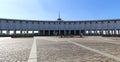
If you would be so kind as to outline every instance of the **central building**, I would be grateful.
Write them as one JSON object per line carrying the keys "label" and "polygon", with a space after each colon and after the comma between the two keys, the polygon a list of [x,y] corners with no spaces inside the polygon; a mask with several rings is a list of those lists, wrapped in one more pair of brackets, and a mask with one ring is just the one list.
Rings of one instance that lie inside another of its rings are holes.
{"label": "central building", "polygon": [[0,36],[4,36],[19,35],[23,35],[23,34],[27,35],[42,36],[49,36],[64,35],[81,35],[79,34],[88,35],[120,35],[120,19],[115,19],[99,20],[83,20],[85,21],[81,20],[75,21],[76,20],[72,21],[70,20],[65,21],[60,18],[60,15],[57,20],[53,21],[43,20],[27,20],[11,19],[5,19],[1,18],[0,21]]}

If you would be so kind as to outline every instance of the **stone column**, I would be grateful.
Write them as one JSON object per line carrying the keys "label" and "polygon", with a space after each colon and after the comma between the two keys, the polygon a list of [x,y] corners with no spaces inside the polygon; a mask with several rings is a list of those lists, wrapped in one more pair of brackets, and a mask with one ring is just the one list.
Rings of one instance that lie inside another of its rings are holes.
{"label": "stone column", "polygon": [[34,35],[34,31],[33,29],[31,35]]}
{"label": "stone column", "polygon": [[107,30],[105,30],[105,35],[107,35]]}
{"label": "stone column", "polygon": [[118,35],[120,35],[120,30],[118,30]]}
{"label": "stone column", "polygon": [[50,30],[48,30],[48,36],[50,36]]}
{"label": "stone column", "polygon": [[93,30],[93,34],[96,35],[96,30]]}
{"label": "stone column", "polygon": [[96,30],[96,34],[99,35],[99,30]]}
{"label": "stone column", "polygon": [[60,35],[60,29],[58,34]]}
{"label": "stone column", "polygon": [[38,35],[40,35],[40,30],[38,30]]}
{"label": "stone column", "polygon": [[119,30],[117,30],[117,35],[119,35]]}
{"label": "stone column", "polygon": [[29,35],[28,30],[26,30],[26,34]]}
{"label": "stone column", "polygon": [[[79,36],[81,34],[81,30],[79,30]],[[86,35],[86,30],[85,33]]]}
{"label": "stone column", "polygon": [[22,35],[22,30],[20,30],[20,35]]}
{"label": "stone column", "polygon": [[110,35],[110,30],[107,30],[107,35]]}
{"label": "stone column", "polygon": [[64,35],[66,35],[66,30],[64,30]]}
{"label": "stone column", "polygon": [[10,35],[9,30],[6,30],[6,35]]}
{"label": "stone column", "polygon": [[76,35],[76,30],[74,30],[74,35]]}
{"label": "stone column", "polygon": [[103,30],[99,30],[99,35],[101,35],[102,31]]}
{"label": "stone column", "polygon": [[114,31],[114,35],[118,35],[117,34],[116,30],[117,32],[116,28]]}
{"label": "stone column", "polygon": [[71,35],[71,30],[69,30],[69,35]]}
{"label": "stone column", "polygon": [[53,30],[53,36],[55,36],[55,30]]}
{"label": "stone column", "polygon": [[104,30],[101,30],[101,34],[99,35],[103,35],[104,34]]}
{"label": "stone column", "polygon": [[43,35],[45,35],[45,30],[43,30]]}
{"label": "stone column", "polygon": [[101,35],[104,35],[104,30],[101,30]]}
{"label": "stone column", "polygon": [[114,34],[114,30],[111,30],[112,34],[113,36]]}
{"label": "stone column", "polygon": [[90,30],[89,33],[90,36],[92,34],[92,30]]}
{"label": "stone column", "polygon": [[16,35],[16,31],[15,29],[13,35]]}
{"label": "stone column", "polygon": [[2,35],[2,30],[0,30],[0,35]]}
{"label": "stone column", "polygon": [[99,30],[96,30],[96,35],[100,34],[99,33]]}

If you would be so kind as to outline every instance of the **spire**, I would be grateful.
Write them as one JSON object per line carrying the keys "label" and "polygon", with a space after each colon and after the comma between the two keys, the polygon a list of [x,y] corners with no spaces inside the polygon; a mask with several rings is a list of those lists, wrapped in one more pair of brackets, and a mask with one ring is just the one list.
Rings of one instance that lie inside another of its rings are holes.
{"label": "spire", "polygon": [[60,17],[60,13],[59,11],[58,18],[57,20],[61,21],[62,19]]}
{"label": "spire", "polygon": [[59,13],[59,19],[60,17],[60,11]]}

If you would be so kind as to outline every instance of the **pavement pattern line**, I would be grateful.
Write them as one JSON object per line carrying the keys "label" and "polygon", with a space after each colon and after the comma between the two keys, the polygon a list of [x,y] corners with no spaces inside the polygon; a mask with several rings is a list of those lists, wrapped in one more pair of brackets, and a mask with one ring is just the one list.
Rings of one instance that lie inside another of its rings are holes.
{"label": "pavement pattern line", "polygon": [[85,46],[81,44],[75,43],[77,42],[69,41],[68,42],[78,46],[86,49],[94,52],[102,55],[116,60],[119,61],[120,61],[120,58],[110,54],[102,52],[98,50]]}
{"label": "pavement pattern line", "polygon": [[[106,38],[105,40],[108,40],[108,41],[104,41],[105,42],[113,44],[120,45],[120,43],[119,42],[113,42],[114,40],[113,41],[110,41],[111,40]],[[109,42],[108,41],[109,41]]]}
{"label": "pavement pattern line", "polygon": [[104,41],[104,42],[114,44],[119,45],[120,45],[120,43],[116,42],[109,41],[109,42],[108,41]]}
{"label": "pavement pattern line", "polygon": [[37,50],[36,43],[36,39],[34,37],[33,43],[30,54],[28,61],[29,62],[37,62]]}

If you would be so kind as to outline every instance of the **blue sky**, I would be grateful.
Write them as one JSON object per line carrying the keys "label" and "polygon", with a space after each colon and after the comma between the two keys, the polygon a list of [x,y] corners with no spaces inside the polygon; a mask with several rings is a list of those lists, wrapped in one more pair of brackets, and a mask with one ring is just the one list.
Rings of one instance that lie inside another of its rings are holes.
{"label": "blue sky", "polygon": [[25,19],[42,20],[56,20],[58,16],[58,13],[60,10],[61,14],[61,18],[64,20],[91,20],[95,19],[93,20],[100,19],[115,19],[120,18],[120,0],[0,0],[0,18],[6,18],[21,19]]}

